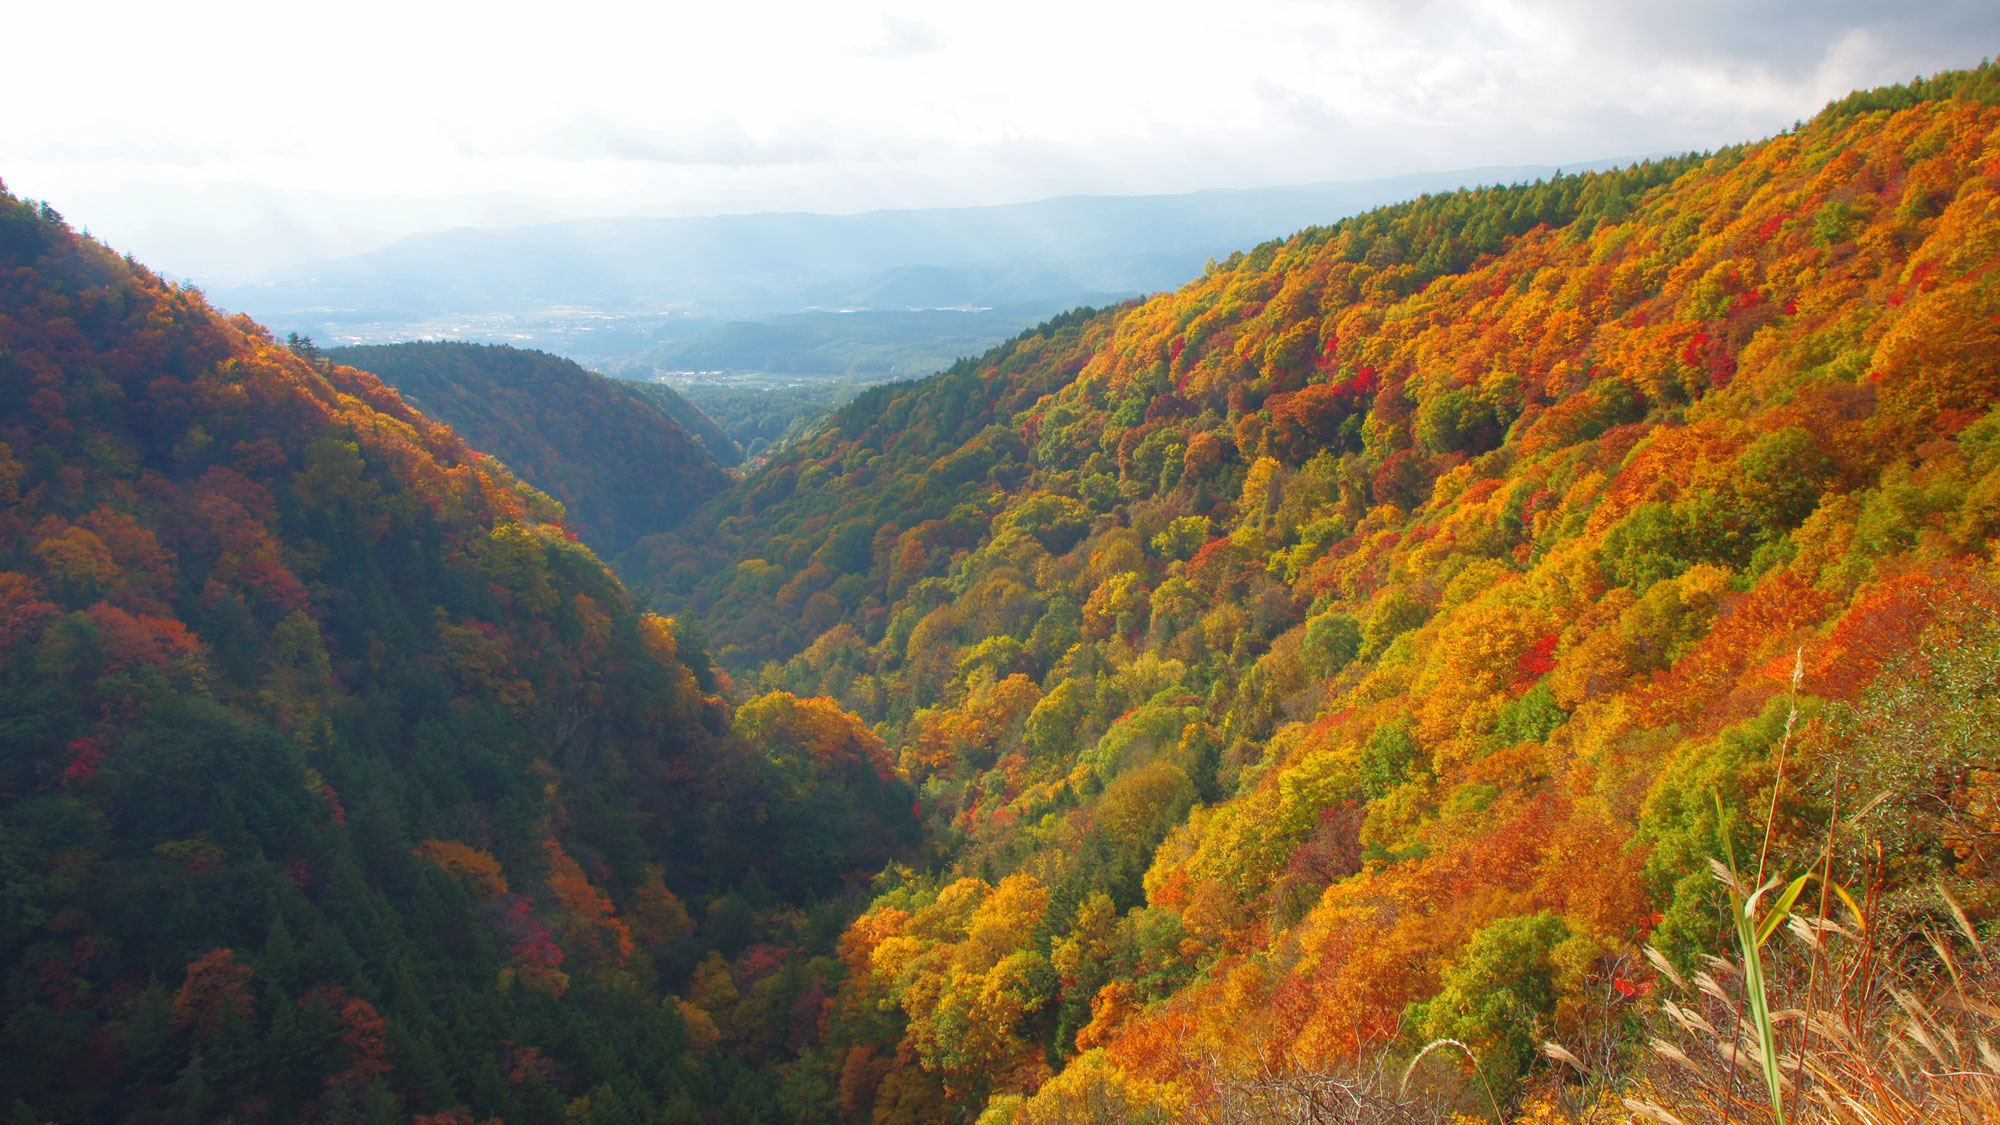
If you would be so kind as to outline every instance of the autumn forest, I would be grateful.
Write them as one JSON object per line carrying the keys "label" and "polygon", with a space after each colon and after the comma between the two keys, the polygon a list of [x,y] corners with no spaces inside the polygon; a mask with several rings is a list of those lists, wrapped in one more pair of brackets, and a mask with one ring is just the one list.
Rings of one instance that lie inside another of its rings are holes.
{"label": "autumn forest", "polygon": [[2000,518],[2000,69],[1986,65],[1848,96],[1769,140],[1601,171],[1420,197],[1242,250],[1173,292],[1063,314],[928,378],[873,387],[757,462],[672,391],[636,390],[533,351],[437,344],[322,350],[226,311],[74,229],[51,207],[0,193],[0,1114],[11,1122],[1166,1122],[1541,1123],[1993,1120],[2000,1107]]}

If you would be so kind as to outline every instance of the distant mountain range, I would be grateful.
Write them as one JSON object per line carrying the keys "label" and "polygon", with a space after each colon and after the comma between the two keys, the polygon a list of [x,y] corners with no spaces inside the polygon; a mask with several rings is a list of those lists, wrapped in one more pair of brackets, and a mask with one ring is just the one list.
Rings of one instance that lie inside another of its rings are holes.
{"label": "distant mountain range", "polygon": [[1154,196],[1071,196],[1013,205],[836,215],[772,213],[669,219],[588,219],[502,230],[464,229],[411,237],[381,250],[283,271],[261,284],[217,289],[212,299],[279,328],[305,331],[332,343],[375,343],[421,336],[522,343],[589,360],[623,358],[727,320],[752,321],[813,310],[1002,310],[982,347],[1063,308],[1174,288],[1198,275],[1207,259],[1397,200],[1470,186],[1547,178],[1555,169],[1525,165],[1470,169],[1356,182]]}

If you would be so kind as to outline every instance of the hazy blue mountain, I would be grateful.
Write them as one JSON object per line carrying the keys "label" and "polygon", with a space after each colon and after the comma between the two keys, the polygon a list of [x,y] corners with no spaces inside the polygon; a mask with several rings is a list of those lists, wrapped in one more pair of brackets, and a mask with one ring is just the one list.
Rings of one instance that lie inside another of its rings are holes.
{"label": "hazy blue mountain", "polygon": [[[869,310],[1052,308],[1173,288],[1197,275],[1208,258],[1396,200],[1467,185],[1532,180],[1553,172],[1541,166],[1471,169],[1367,181],[1159,196],[1072,196],[1016,205],[840,214],[768,213],[673,219],[588,219],[503,230],[463,229],[413,237],[377,251],[282,272],[263,284],[216,290],[212,299],[283,330],[297,329],[334,344],[438,336],[528,344],[584,359],[622,358],[728,320],[757,320],[809,310]],[[993,340],[1019,328],[1015,317],[1007,319]]]}

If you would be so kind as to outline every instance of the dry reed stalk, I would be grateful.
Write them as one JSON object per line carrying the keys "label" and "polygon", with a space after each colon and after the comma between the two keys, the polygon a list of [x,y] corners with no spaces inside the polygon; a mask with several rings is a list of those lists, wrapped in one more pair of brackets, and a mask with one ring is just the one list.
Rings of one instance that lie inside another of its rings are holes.
{"label": "dry reed stalk", "polygon": [[1316,1070],[1284,1069],[1264,1059],[1254,1074],[1230,1074],[1212,1057],[1205,1060],[1206,1077],[1192,1109],[1191,1118],[1206,1125],[1447,1125],[1457,1118],[1455,1091],[1423,1083],[1414,1088],[1408,1079],[1416,1059],[1397,1076],[1390,1052],[1378,1051],[1357,1058],[1351,1067]]}
{"label": "dry reed stalk", "polygon": [[[1663,1034],[1652,1043],[1651,1059],[1635,1077],[1647,1092],[1629,1097],[1628,1108],[1647,1119],[1694,1125],[1763,1125],[1783,1120],[1810,1125],[1963,1125],[2000,1121],[2000,1051],[1994,1043],[2000,1020],[2000,970],[1961,909],[1951,912],[1973,956],[1962,963],[1938,933],[1929,942],[1944,969],[1944,980],[1926,981],[1911,971],[1889,977],[1855,918],[1846,924],[1819,917],[1791,916],[1785,931],[1811,954],[1773,967],[1766,998],[1774,1026],[1798,1025],[1797,1049],[1767,1060],[1756,1037],[1719,1030],[1750,1021],[1717,975],[1742,977],[1741,964],[1713,959],[1691,985],[1655,954],[1654,962],[1679,996],[1662,1000]],[[1740,1094],[1733,1072],[1739,1067],[1780,1074],[1789,1110]],[[1821,961],[1838,971],[1843,993],[1823,1004],[1815,998]]]}

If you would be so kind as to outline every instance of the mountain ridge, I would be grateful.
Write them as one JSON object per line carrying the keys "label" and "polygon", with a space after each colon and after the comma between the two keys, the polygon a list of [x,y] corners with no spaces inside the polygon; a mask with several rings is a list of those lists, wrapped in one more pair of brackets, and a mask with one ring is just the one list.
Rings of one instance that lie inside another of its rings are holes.
{"label": "mountain ridge", "polygon": [[[579,533],[608,559],[640,537],[665,531],[729,481],[710,448],[666,414],[667,400],[656,401],[558,356],[506,346],[438,341],[325,349],[329,361],[370,370],[426,412],[507,464],[520,477],[562,503]],[[732,448],[710,421],[709,438]],[[684,401],[679,408],[700,416]]]}

